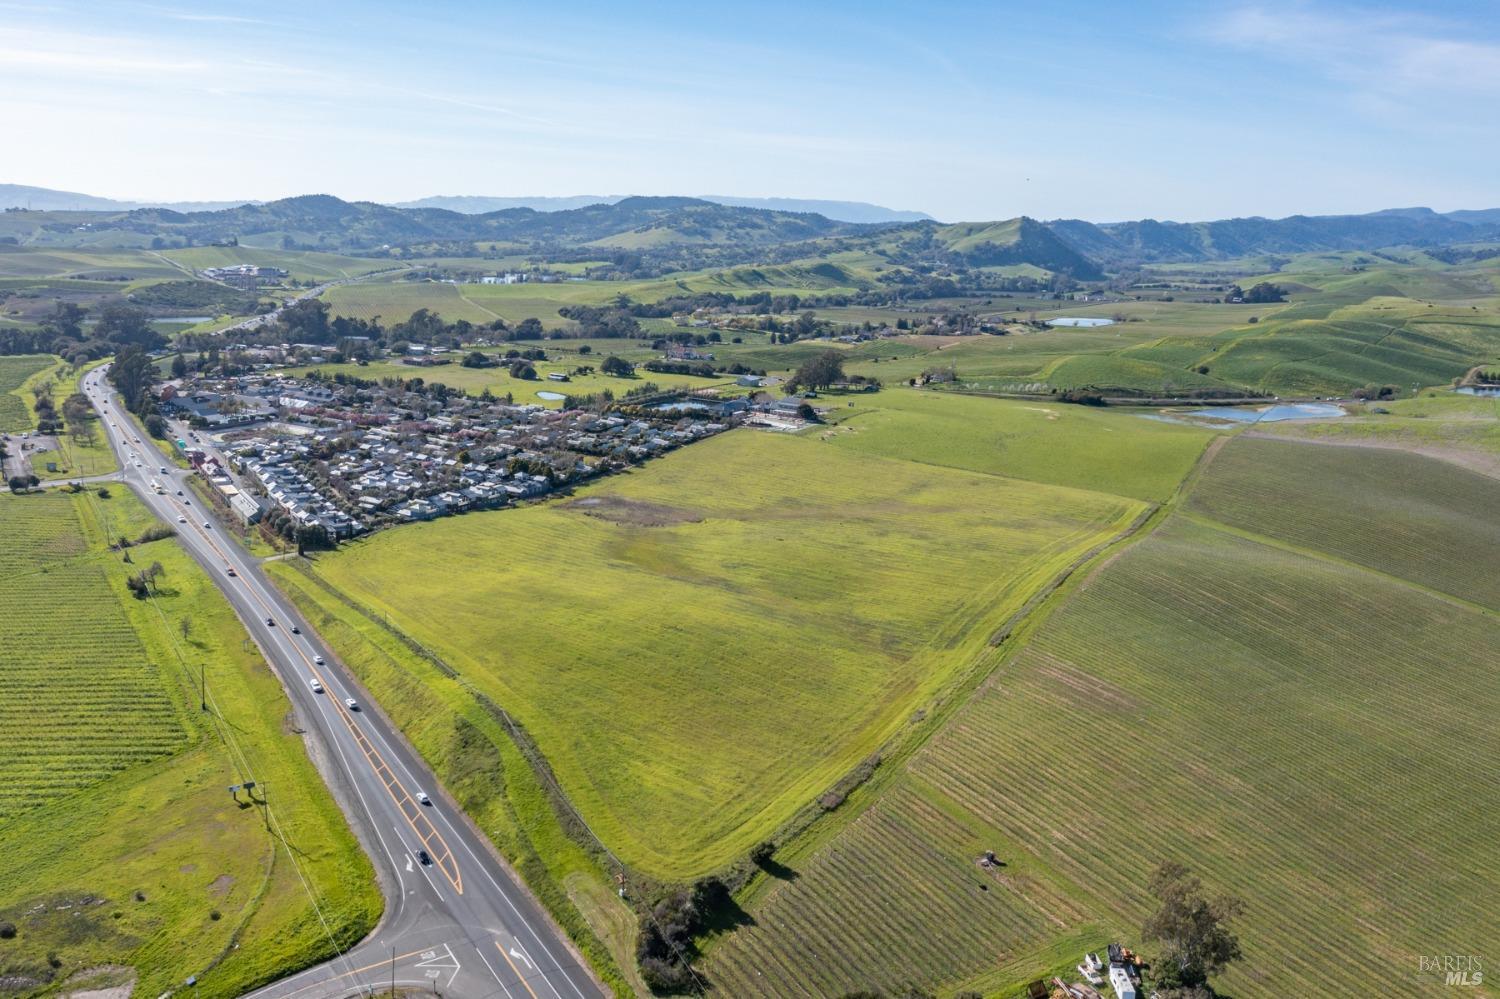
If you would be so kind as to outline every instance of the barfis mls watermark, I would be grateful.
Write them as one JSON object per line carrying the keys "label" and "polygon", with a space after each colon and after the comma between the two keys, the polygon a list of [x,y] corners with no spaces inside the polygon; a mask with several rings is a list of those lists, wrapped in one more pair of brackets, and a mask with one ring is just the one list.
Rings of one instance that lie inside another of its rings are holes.
{"label": "barfis mls watermark", "polygon": [[1445,955],[1420,955],[1417,960],[1417,982],[1424,984],[1436,984],[1452,986],[1480,986],[1484,984],[1484,970],[1482,960],[1476,955],[1449,954]]}

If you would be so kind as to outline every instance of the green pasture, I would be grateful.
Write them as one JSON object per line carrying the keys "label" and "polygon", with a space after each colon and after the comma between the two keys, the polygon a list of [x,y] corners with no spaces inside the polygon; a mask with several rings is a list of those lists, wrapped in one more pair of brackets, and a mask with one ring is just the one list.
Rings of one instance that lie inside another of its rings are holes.
{"label": "green pasture", "polygon": [[1342,559],[1500,612],[1500,582],[1488,553],[1500,552],[1500,481],[1454,465],[1399,451],[1335,447],[1246,437],[1232,440],[1205,471],[1190,497],[1188,513],[1300,549],[1316,549]]}
{"label": "green pasture", "polygon": [[1292,422],[1259,426],[1256,433],[1333,443],[1395,447],[1450,459],[1500,477],[1500,399],[1463,395],[1444,388],[1425,390],[1413,398],[1367,404],[1359,408],[1353,417],[1325,422]]}
{"label": "green pasture", "polygon": [[247,264],[278,267],[288,271],[292,280],[320,282],[360,276],[382,270],[402,266],[397,262],[386,259],[348,256],[329,252],[267,249],[244,246],[205,246],[160,251],[160,255],[191,270]]}
{"label": "green pasture", "polygon": [[[85,280],[126,277],[133,281],[145,279],[179,279],[185,276],[181,270],[157,253],[137,250],[97,250],[54,247],[48,248],[0,246],[0,277],[29,278],[75,278]],[[122,285],[111,282],[117,290]]]}
{"label": "green pasture", "polygon": [[1145,419],[1133,412],[1067,405],[993,399],[926,390],[894,388],[869,396],[859,396],[855,412],[845,418],[836,407],[830,417],[837,425],[818,433],[822,440],[841,450],[981,472],[1162,502],[1175,490],[1213,434],[1207,431]]}
{"label": "green pasture", "polygon": [[[455,363],[430,367],[405,365],[397,361],[377,361],[366,364],[321,365],[299,370],[297,375],[316,370],[330,376],[337,373],[368,380],[421,378],[428,383],[440,383],[476,394],[488,389],[496,395],[510,394],[516,403],[559,408],[564,400],[543,398],[541,392],[579,396],[608,390],[621,399],[628,391],[652,383],[664,389],[727,389],[737,384],[732,376],[702,377],[668,373],[654,373],[640,369],[631,377],[606,376],[597,370],[607,353],[582,356],[573,355],[560,360],[530,362],[537,373],[536,380],[513,377],[505,365],[487,368],[467,368],[459,363],[465,352],[450,354]],[[558,382],[548,380],[548,373],[568,374],[568,381]],[[591,366],[596,370],[587,376],[572,373],[580,366]],[[548,343],[528,343],[517,344],[520,349],[535,346],[550,350]],[[622,341],[628,348],[634,341]]]}
{"label": "green pasture", "polygon": [[[985,647],[991,631],[1068,562],[1133,519],[1141,504],[1104,495],[847,452],[815,440],[737,430],[581,492],[577,499],[403,527],[320,557],[316,574],[435,651],[526,725],[587,822],[620,857],[645,873],[665,878],[689,878],[735,860],[903,725],[912,709]],[[439,563],[416,553],[443,550]]]}
{"label": "green pasture", "polygon": [[[1415,995],[1417,956],[1500,936],[1491,898],[1500,887],[1500,840],[1490,834],[1500,742],[1492,722],[1500,703],[1492,656],[1500,631],[1494,616],[1400,579],[1404,565],[1373,572],[1348,558],[1354,538],[1387,551],[1405,548],[1358,534],[1357,514],[1329,517],[1324,493],[1300,488],[1317,472],[1345,501],[1366,491],[1387,510],[1386,527],[1435,518],[1471,530],[1470,492],[1450,483],[1447,467],[1418,458],[1403,476],[1364,477],[1341,463],[1336,448],[1303,446],[1319,464],[1292,463],[1236,439],[1217,458],[1256,459],[1255,472],[1286,487],[1259,505],[1268,521],[1324,523],[1304,548],[1260,541],[1181,515],[1097,570],[940,730],[878,799],[830,839],[786,851],[787,879],[769,879],[751,901],[748,921],[713,944],[703,971],[724,995],[788,996],[921,987],[1012,996],[1033,976],[1069,972],[1084,953],[1115,939],[1138,945],[1149,871],[1166,859],[1185,863],[1214,891],[1229,891],[1246,901],[1245,915],[1234,923],[1246,956],[1221,982],[1226,994],[1336,997],[1395,990]],[[1462,553],[1439,546],[1426,562],[1464,580],[1500,559],[1500,542],[1480,531]],[[1330,974],[1329,954],[1383,954],[1379,962],[1343,962]],[[1203,478],[1204,495],[1227,492],[1214,460]],[[973,861],[993,849],[1006,866],[989,874]],[[1500,484],[1489,482],[1490,509],[1500,500]]]}
{"label": "green pasture", "polygon": [[[51,355],[0,355],[0,432],[13,433],[29,430],[37,426],[32,408],[34,401],[28,388],[38,380],[47,377],[46,373],[57,365],[58,359]],[[11,450],[18,450],[20,444],[11,444]]]}
{"label": "green pasture", "polygon": [[[307,891],[311,891],[339,947],[346,947],[371,929],[382,907],[370,867],[307,757],[282,691],[211,582],[173,540],[161,540],[129,547],[130,565],[105,542],[119,537],[136,538],[155,521],[124,487],[112,486],[110,497],[55,491],[0,499],[7,544],[0,551],[0,653],[10,665],[0,678],[0,731],[7,746],[0,767],[0,920],[16,924],[17,936],[0,944],[0,963],[25,994],[52,993],[81,973],[96,986],[134,981],[136,994],[158,995],[196,974],[203,996],[233,997],[334,953]],[[163,566],[157,595],[143,602],[127,594],[124,575],[153,563]],[[236,804],[225,787],[252,777],[270,790],[269,804]],[[200,671],[205,667],[211,703],[226,721],[199,710]]]}

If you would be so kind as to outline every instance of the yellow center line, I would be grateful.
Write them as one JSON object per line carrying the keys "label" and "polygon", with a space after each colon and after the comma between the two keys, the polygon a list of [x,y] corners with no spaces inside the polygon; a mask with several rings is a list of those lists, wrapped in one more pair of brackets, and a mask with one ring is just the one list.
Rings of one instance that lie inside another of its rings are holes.
{"label": "yellow center line", "polygon": [[495,946],[512,970],[518,977],[521,983],[532,997],[532,999],[538,999],[537,994],[531,987],[519,970],[499,941],[495,940]]}
{"label": "yellow center line", "polygon": [[[380,967],[389,967],[392,959],[385,959],[333,976],[333,980],[351,976]],[[322,980],[302,987],[286,995],[286,999],[308,990],[325,984]],[[400,961],[420,955],[428,949],[424,949],[395,956],[394,961]]]}
{"label": "yellow center line", "polygon": [[[434,864],[439,868],[458,894],[463,894],[462,877],[454,854],[441,833],[388,765],[370,740],[355,722],[350,712],[335,699],[330,702],[336,713],[343,720],[371,767],[415,835],[430,852]],[[196,531],[222,561],[226,569],[232,568],[232,563],[210,534],[189,522],[189,526]],[[313,661],[295,642],[289,642],[293,650],[303,661],[307,669],[326,690],[327,686]],[[272,609],[253,588],[247,587],[246,592],[269,617],[274,617]],[[176,505],[176,500],[167,495],[168,503]],[[413,812],[408,812],[407,805],[412,805]]]}

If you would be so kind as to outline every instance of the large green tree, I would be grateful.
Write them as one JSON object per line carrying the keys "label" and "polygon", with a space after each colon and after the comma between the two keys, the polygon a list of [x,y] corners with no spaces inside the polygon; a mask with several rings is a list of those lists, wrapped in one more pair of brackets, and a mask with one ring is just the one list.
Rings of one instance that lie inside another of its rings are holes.
{"label": "large green tree", "polygon": [[141,308],[122,302],[113,302],[102,307],[99,311],[94,329],[95,337],[106,340],[118,347],[134,346],[150,350],[165,346],[166,338],[150,325],[148,314]]}
{"label": "large green tree", "polygon": [[836,350],[827,350],[818,354],[804,362],[794,373],[791,380],[793,385],[816,389],[823,388],[843,380],[843,354]]}
{"label": "large green tree", "polygon": [[1161,943],[1161,953],[1154,965],[1157,982],[1165,991],[1189,994],[1196,989],[1211,993],[1207,981],[1242,956],[1238,939],[1225,925],[1243,912],[1243,903],[1231,896],[1207,897],[1200,882],[1181,864],[1166,861],[1153,874],[1148,887],[1161,904],[1143,925],[1142,934],[1144,940]]}

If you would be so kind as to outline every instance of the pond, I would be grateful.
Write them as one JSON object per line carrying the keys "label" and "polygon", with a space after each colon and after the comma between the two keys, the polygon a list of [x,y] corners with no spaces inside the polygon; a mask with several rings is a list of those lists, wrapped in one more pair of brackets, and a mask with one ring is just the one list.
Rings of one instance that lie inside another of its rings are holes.
{"label": "pond", "polygon": [[679,401],[675,402],[660,404],[654,408],[660,411],[674,411],[678,412],[692,410],[703,410],[707,408],[704,403],[692,401]]}
{"label": "pond", "polygon": [[1500,386],[1465,386],[1455,390],[1460,394],[1475,396],[1500,398]]}
{"label": "pond", "polygon": [[1246,407],[1212,407],[1169,414],[1163,413],[1145,414],[1150,418],[1171,422],[1187,423],[1199,420],[1216,420],[1241,423],[1254,423],[1304,419],[1333,419],[1345,416],[1345,411],[1337,405],[1326,403],[1304,403],[1300,404],[1278,404],[1257,409]]}
{"label": "pond", "polygon": [[565,394],[543,390],[535,392],[538,398],[550,401],[560,401],[566,398]]}
{"label": "pond", "polygon": [[1095,327],[1112,325],[1115,321],[1107,318],[1087,317],[1060,317],[1045,321],[1047,325],[1059,327]]}

